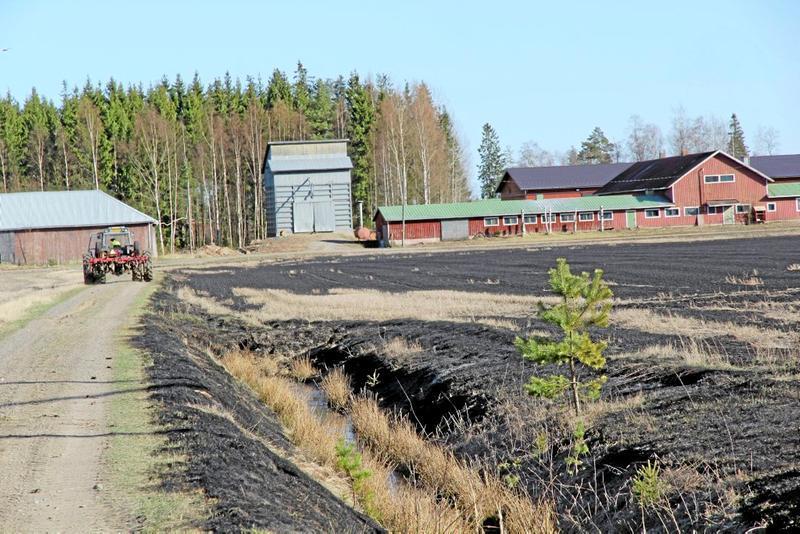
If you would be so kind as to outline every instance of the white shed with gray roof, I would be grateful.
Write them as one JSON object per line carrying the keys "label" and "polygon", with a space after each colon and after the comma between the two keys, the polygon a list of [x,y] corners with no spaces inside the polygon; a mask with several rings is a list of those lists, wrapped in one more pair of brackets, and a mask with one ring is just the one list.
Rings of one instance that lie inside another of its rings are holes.
{"label": "white shed with gray roof", "polygon": [[265,205],[268,236],[274,236],[289,233],[327,232],[352,230],[351,177],[352,162],[347,155],[347,140],[273,142],[268,145],[264,166]]}

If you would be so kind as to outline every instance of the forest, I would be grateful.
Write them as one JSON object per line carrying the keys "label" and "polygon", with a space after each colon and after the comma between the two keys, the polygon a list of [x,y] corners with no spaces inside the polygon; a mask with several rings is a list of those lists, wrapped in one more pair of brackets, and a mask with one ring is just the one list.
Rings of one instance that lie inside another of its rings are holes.
{"label": "forest", "polygon": [[281,140],[350,138],[354,202],[363,201],[366,215],[382,204],[449,202],[469,199],[470,191],[464,152],[448,110],[435,102],[425,82],[395,85],[386,75],[363,81],[356,73],[334,79],[312,78],[300,61],[291,77],[277,68],[265,84],[260,78],[234,79],[228,74],[205,85],[197,73],[188,84],[179,76],[145,88],[140,85],[124,86],[113,79],[101,85],[87,80],[82,89],[63,83],[59,103],[43,97],[34,89],[21,105],[9,94],[0,100],[0,172],[3,192],[61,190],[98,188],[160,220],[158,239],[162,253],[213,244],[241,247],[267,236],[266,219],[263,214],[262,164],[268,142]]}

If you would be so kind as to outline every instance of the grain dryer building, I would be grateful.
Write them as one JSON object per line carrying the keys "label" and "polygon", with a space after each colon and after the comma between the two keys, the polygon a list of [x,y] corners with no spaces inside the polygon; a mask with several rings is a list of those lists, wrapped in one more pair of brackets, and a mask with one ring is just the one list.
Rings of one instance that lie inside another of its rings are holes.
{"label": "grain dryer building", "polygon": [[50,262],[62,263],[79,260],[87,250],[91,234],[111,226],[125,226],[130,229],[143,248],[155,256],[157,252],[154,229],[156,220],[101,191],[89,190],[85,191],[28,192],[0,194],[0,262],[19,264],[42,264]]}
{"label": "grain dryer building", "polygon": [[350,171],[353,165],[347,154],[347,140],[273,142],[268,145],[264,166],[265,207],[267,220],[267,234],[272,237],[286,233],[329,232],[352,229],[351,184]]}

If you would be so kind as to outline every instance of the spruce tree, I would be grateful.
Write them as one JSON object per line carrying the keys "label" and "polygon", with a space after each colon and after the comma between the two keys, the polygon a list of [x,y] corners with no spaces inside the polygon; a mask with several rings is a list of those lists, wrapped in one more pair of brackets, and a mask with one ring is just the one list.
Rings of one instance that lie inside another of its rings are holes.
{"label": "spruce tree", "polygon": [[595,127],[587,139],[582,143],[581,148],[577,155],[577,161],[581,164],[591,164],[610,163],[613,161],[616,150],[614,143],[610,142],[603,132],[599,127]]}
{"label": "spruce tree", "polygon": [[478,178],[481,189],[481,198],[493,198],[498,184],[503,175],[505,163],[500,146],[499,138],[494,128],[489,123],[485,123],[482,129],[482,140],[478,151],[480,159],[478,167]]}
{"label": "spruce tree", "polygon": [[729,138],[727,150],[730,155],[738,159],[742,159],[748,155],[748,149],[745,143],[744,134],[743,130],[736,114],[733,113],[730,120],[729,129]]}
{"label": "spruce tree", "polygon": [[370,136],[371,129],[375,120],[375,110],[368,88],[361,83],[357,74],[353,73],[350,78],[346,92],[346,98],[349,110],[348,133],[350,140],[350,154],[353,165],[352,174],[352,190],[354,203],[360,201],[368,203],[371,180],[371,164],[372,160]]}

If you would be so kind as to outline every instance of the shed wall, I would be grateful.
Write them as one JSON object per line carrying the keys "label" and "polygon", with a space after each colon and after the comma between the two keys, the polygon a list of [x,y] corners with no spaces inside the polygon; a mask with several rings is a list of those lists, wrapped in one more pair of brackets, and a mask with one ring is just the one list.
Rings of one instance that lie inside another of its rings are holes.
{"label": "shed wall", "polygon": [[340,171],[307,172],[303,173],[278,173],[273,175],[269,170],[265,170],[265,207],[267,211],[268,235],[275,236],[282,230],[289,233],[293,232],[293,207],[295,201],[305,202],[330,200],[333,204],[336,230],[352,230],[352,215],[350,181],[350,172],[346,170]]}
{"label": "shed wall", "polygon": [[[3,261],[19,264],[44,264],[49,262],[64,263],[80,260],[87,250],[90,236],[94,233],[104,230],[107,226],[97,227],[23,230],[13,232],[13,253],[8,261],[3,256]],[[126,226],[134,233],[134,238],[140,242],[143,248],[155,255],[156,251],[154,236],[150,224]]]}

